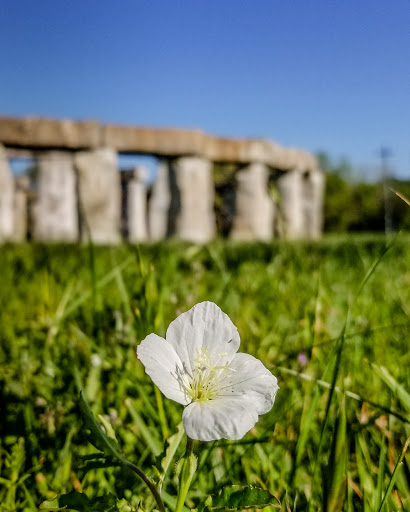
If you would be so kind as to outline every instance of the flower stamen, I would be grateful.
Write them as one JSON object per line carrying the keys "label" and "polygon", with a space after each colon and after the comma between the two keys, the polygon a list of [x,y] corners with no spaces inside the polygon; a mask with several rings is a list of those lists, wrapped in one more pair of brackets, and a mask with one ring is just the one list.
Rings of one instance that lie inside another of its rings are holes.
{"label": "flower stamen", "polygon": [[[228,367],[228,362],[223,365],[214,365],[213,361],[208,352],[208,346],[202,349],[198,349],[197,356],[193,361],[194,365],[192,376],[181,382],[184,390],[188,397],[193,401],[206,401],[211,400],[217,397],[220,391],[222,382],[224,382],[234,370]],[[216,354],[220,357],[226,354]]]}

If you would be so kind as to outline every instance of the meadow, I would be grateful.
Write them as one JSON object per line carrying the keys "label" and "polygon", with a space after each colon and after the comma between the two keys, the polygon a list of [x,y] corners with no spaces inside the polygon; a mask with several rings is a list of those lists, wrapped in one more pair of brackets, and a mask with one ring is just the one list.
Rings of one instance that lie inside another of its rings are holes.
{"label": "meadow", "polygon": [[[4,245],[0,249],[0,511],[35,511],[44,500],[51,500],[58,494],[82,489],[90,498],[112,492],[119,500],[110,510],[150,510],[156,506],[144,483],[122,468],[94,468],[86,456],[95,451],[84,435],[78,401],[81,389],[95,415],[101,415],[111,423],[119,444],[127,458],[156,477],[152,467],[181,420],[182,406],[163,397],[150,380],[136,356],[136,345],[151,332],[163,336],[170,322],[197,302],[208,300],[217,303],[236,325],[241,337],[241,351],[257,356],[278,379],[280,388],[274,406],[242,440],[195,444],[199,469],[192,483],[186,504],[193,510],[211,493],[228,484],[250,485],[269,490],[280,502],[282,511],[410,511],[410,462],[406,441],[410,435],[410,321],[410,238],[400,234],[395,240],[372,236],[326,238],[316,243],[237,244],[218,241],[202,247],[170,242],[156,245],[105,248],[52,245]],[[176,477],[172,467],[183,451],[182,441],[163,487],[165,504],[172,510],[175,502]]]}

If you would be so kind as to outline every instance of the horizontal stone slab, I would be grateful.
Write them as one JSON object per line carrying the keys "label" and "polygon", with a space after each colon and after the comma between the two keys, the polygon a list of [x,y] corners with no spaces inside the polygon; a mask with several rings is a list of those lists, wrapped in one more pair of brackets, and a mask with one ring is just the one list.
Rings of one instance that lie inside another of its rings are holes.
{"label": "horizontal stone slab", "polygon": [[72,150],[94,148],[101,145],[101,125],[95,121],[85,121],[59,120],[29,117],[25,118],[6,118],[0,117],[0,141],[6,146],[14,146],[32,149],[68,149]]}
{"label": "horizontal stone slab", "polygon": [[202,153],[205,137],[204,133],[198,130],[184,130],[157,128],[152,128],[112,125],[105,125],[103,128],[103,145],[115,148],[117,151],[125,153],[145,153],[160,156],[175,157],[187,155],[197,155]]}
{"label": "horizontal stone slab", "polygon": [[0,142],[11,152],[15,148],[33,150],[56,149],[79,150],[103,147],[110,147],[121,153],[150,154],[160,157],[172,158],[183,156],[200,156],[216,162],[244,164],[259,162],[280,170],[298,169],[302,171],[311,171],[318,168],[317,160],[313,155],[300,149],[283,147],[269,140],[257,139],[239,139],[216,137],[197,130],[191,130],[139,127],[108,124],[104,125],[96,121],[59,120],[33,117],[21,118],[0,117]]}

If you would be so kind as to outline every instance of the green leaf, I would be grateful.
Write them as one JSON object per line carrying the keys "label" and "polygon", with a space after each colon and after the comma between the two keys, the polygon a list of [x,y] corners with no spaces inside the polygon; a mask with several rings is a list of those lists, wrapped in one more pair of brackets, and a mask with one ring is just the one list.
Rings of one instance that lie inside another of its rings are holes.
{"label": "green leaf", "polygon": [[91,470],[112,467],[117,467],[122,465],[120,461],[116,460],[111,457],[107,457],[106,459],[90,460],[86,461],[84,465],[79,468],[80,469],[84,472],[84,474]]}
{"label": "green leaf", "polygon": [[111,437],[104,432],[99,424],[96,420],[85,399],[82,392],[80,392],[79,405],[83,419],[85,428],[89,430],[88,439],[91,444],[106,455],[115,457],[123,461],[125,460],[120,448],[115,438]]}
{"label": "green leaf", "polygon": [[82,455],[80,453],[77,457],[83,461],[103,459],[107,458],[106,457],[103,453],[99,452],[94,452],[94,453]]}
{"label": "green leaf", "polygon": [[86,511],[90,501],[87,495],[83,493],[72,491],[72,492],[58,496],[52,500],[47,500],[41,503],[38,510],[43,510],[56,511],[64,509],[70,509],[82,512],[82,511]]}
{"label": "green leaf", "polygon": [[115,495],[111,493],[108,493],[102,496],[98,496],[90,500],[89,504],[87,508],[87,512],[118,512],[119,510],[117,505],[118,501]]}
{"label": "green leaf", "polygon": [[165,479],[167,473],[177,450],[185,433],[182,422],[180,422],[177,427],[177,432],[171,436],[167,440],[167,446],[161,457],[159,457],[160,461],[160,467],[162,468],[162,472],[160,472],[160,480],[159,489],[161,492],[162,485]]}
{"label": "green leaf", "polygon": [[83,493],[72,491],[72,492],[58,496],[52,500],[47,500],[40,504],[39,510],[53,511],[66,510],[73,510],[79,512],[118,512],[119,510],[117,505],[118,501],[114,494],[110,493],[90,499]]}
{"label": "green leaf", "polygon": [[345,401],[343,398],[340,408],[339,415],[337,419],[328,465],[324,470],[323,481],[323,493],[324,497],[323,508],[324,512],[340,512],[343,508],[345,497],[347,481],[347,456],[348,450],[346,432],[346,420]]}
{"label": "green leaf", "polygon": [[[163,500],[166,504],[171,510],[175,510],[177,502],[177,497],[169,494],[167,492],[163,491],[162,490],[161,496]],[[182,512],[190,512],[190,510],[184,505],[182,509]]]}
{"label": "green leaf", "polygon": [[[183,458],[178,462],[177,471],[178,477],[179,479],[177,504],[175,508],[175,512],[180,512],[182,509],[191,483],[194,475],[197,469],[198,464],[196,455],[190,451],[190,453],[187,447],[187,451]],[[192,447],[189,449],[192,450]]]}
{"label": "green leaf", "polygon": [[221,509],[234,510],[241,508],[262,508],[269,506],[280,508],[280,501],[268,491],[251,486],[244,486],[235,485],[223,487],[217,496],[209,496],[204,505],[200,510],[206,509],[211,510]]}
{"label": "green leaf", "polygon": [[98,418],[101,424],[103,425],[105,432],[109,438],[110,438],[116,441],[117,443],[117,438],[116,438],[114,430],[110,422],[102,415],[98,415]]}

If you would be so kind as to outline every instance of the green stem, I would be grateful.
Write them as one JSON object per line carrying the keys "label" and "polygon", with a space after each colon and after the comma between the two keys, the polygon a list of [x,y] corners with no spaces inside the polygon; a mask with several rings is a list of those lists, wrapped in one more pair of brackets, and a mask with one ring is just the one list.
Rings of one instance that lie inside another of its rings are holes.
{"label": "green stem", "polygon": [[188,437],[187,438],[186,450],[181,462],[182,466],[180,474],[179,483],[178,495],[176,507],[174,512],[181,512],[183,508],[188,491],[194,475],[197,468],[197,461],[196,457],[193,453],[193,447],[194,441]]}
{"label": "green stem", "polygon": [[123,464],[138,475],[146,484],[149,488],[154,497],[160,512],[166,512],[165,506],[162,500],[157,488],[150,478],[136,466],[124,458]]}

